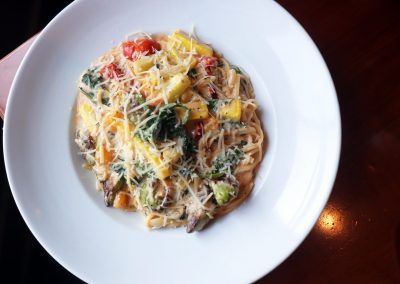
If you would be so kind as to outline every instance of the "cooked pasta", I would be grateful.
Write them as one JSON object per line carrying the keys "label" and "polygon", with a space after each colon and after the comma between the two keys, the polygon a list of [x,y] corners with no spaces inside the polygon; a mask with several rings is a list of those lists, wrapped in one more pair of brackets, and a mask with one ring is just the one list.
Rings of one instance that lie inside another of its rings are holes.
{"label": "cooked pasta", "polygon": [[168,36],[160,35],[153,37],[145,33],[138,33],[135,39],[123,42],[95,60],[82,75],[78,84],[76,142],[85,161],[84,167],[95,172],[97,189],[103,192],[106,206],[143,213],[147,227],[154,228],[186,226],[187,232],[201,230],[211,219],[224,215],[240,205],[253,188],[256,169],[262,159],[264,135],[257,113],[257,106],[250,78],[239,68],[230,64],[209,46],[188,35],[178,31]]}

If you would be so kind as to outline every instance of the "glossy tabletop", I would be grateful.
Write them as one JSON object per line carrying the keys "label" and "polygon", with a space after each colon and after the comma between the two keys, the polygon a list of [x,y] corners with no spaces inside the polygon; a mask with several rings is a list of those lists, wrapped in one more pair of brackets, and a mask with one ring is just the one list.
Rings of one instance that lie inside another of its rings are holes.
{"label": "glossy tabletop", "polygon": [[[395,0],[353,0],[347,1],[281,0],[277,1],[290,12],[303,26],[318,46],[329,68],[337,91],[342,116],[342,151],[338,174],[332,193],[327,205],[314,228],[306,239],[292,255],[271,273],[260,280],[259,283],[400,283],[400,15],[400,2]],[[16,69],[34,38],[32,38],[0,61],[0,115],[4,113],[8,94]]]}

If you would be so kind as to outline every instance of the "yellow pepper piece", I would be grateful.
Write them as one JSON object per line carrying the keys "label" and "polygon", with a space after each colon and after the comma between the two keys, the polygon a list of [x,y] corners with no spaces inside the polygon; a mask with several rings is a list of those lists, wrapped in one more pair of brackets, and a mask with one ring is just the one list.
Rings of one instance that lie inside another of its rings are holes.
{"label": "yellow pepper piece", "polygon": [[154,57],[152,56],[143,56],[141,57],[133,63],[133,70],[136,75],[142,72],[146,71],[151,68],[154,64]]}
{"label": "yellow pepper piece", "polygon": [[186,90],[190,85],[190,79],[186,75],[179,73],[178,74],[172,77],[168,82],[166,89],[166,95],[169,103],[170,102],[175,102]]}
{"label": "yellow pepper piece", "polygon": [[240,121],[241,115],[241,101],[238,99],[234,99],[229,103],[219,108],[219,112],[220,116],[226,119],[229,119],[233,121]]}
{"label": "yellow pepper piece", "polygon": [[[176,41],[178,41],[182,43],[186,50],[190,51],[191,48],[195,50],[197,54],[201,55],[202,56],[212,56],[213,52],[212,48],[204,44],[201,44],[195,40],[185,35],[178,32],[174,32],[171,36],[171,42]],[[174,44],[173,43],[168,45],[170,46]]]}
{"label": "yellow pepper piece", "polygon": [[134,143],[135,147],[154,167],[156,173],[159,178],[160,179],[164,179],[170,176],[171,175],[171,171],[169,166],[167,165],[162,165],[161,167],[162,161],[162,160],[151,152],[151,147],[147,142],[143,142],[143,141],[136,137],[134,139]]}
{"label": "yellow pepper piece", "polygon": [[90,132],[94,132],[95,130],[96,121],[95,114],[92,108],[88,103],[85,103],[81,105],[78,111],[78,112],[82,119],[84,123]]}

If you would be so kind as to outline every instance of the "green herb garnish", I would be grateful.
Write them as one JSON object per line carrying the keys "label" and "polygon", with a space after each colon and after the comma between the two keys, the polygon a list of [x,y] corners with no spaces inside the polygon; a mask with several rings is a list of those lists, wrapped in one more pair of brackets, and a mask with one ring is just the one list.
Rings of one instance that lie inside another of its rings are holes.
{"label": "green herb garnish", "polygon": [[84,75],[82,77],[81,81],[87,86],[92,89],[100,83],[102,82],[102,77],[97,74],[94,69],[88,69]]}
{"label": "green herb garnish", "polygon": [[236,147],[232,149],[228,149],[224,154],[225,155],[219,155],[213,162],[212,168],[211,172],[206,173],[202,175],[203,178],[214,179],[215,179],[228,175],[232,175],[233,172],[235,168],[243,157],[244,156],[244,152],[240,149]]}

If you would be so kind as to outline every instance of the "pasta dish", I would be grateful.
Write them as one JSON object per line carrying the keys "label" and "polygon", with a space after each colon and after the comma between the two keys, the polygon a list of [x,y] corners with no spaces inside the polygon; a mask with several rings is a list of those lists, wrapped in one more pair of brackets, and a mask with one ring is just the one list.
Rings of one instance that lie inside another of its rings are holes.
{"label": "pasta dish", "polygon": [[209,46],[201,42],[196,37],[177,31],[168,36],[138,33],[135,38],[121,43],[94,61],[81,76],[77,86],[78,90],[75,140],[85,161],[84,167],[94,172],[96,176],[96,188],[103,192],[105,205],[121,209],[140,212],[144,215],[146,227],[153,228],[186,226],[187,233],[200,230],[211,220],[228,213],[241,204],[252,190],[257,167],[262,159],[264,136],[256,110],[257,106],[250,78],[243,70],[231,64]]}

